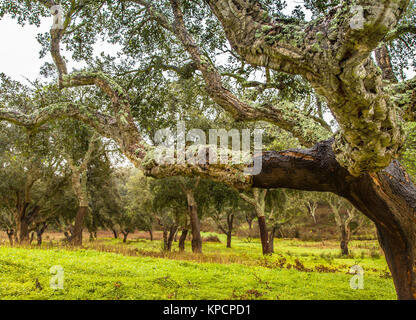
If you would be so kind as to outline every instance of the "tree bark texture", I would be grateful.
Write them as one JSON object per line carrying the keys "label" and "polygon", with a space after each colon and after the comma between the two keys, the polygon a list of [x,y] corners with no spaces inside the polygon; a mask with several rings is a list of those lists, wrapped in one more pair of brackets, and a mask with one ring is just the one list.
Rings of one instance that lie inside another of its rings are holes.
{"label": "tree bark texture", "polygon": [[74,226],[73,230],[73,234],[72,234],[70,243],[73,245],[77,246],[81,246],[82,244],[82,234],[84,226],[84,222],[85,218],[88,213],[88,207],[82,206],[78,208],[78,211],[76,217]]}
{"label": "tree bark texture", "polygon": [[192,190],[188,190],[186,194],[187,198],[189,215],[190,215],[191,226],[192,238],[191,245],[192,243],[192,251],[195,253],[202,253],[202,240],[200,232],[200,223],[198,215],[197,206],[197,204],[195,200],[194,195]]}
{"label": "tree bark texture", "polygon": [[181,237],[180,235],[178,246],[179,244],[179,251],[181,252],[185,251],[185,243],[188,232],[188,230],[187,228],[183,228],[181,233]]}

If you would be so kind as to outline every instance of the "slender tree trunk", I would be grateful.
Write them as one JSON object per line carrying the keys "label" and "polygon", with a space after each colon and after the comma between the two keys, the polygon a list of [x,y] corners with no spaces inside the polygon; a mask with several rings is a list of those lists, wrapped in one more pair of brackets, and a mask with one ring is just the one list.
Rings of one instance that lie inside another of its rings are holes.
{"label": "slender tree trunk", "polygon": [[126,232],[122,231],[123,237],[123,243],[126,243],[127,241],[128,236],[129,232]]}
{"label": "slender tree trunk", "polygon": [[10,245],[13,246],[14,232],[14,230],[11,230],[6,232],[7,233]]}
{"label": "slender tree trunk", "polygon": [[150,236],[150,240],[153,241],[153,232],[151,228],[149,231],[148,230]]}
{"label": "slender tree trunk", "polygon": [[182,252],[185,250],[185,243],[188,232],[188,230],[187,228],[183,228],[182,231],[181,235],[179,239],[179,251]]}
{"label": "slender tree trunk", "polygon": [[37,228],[36,232],[37,240],[37,245],[40,246],[41,246],[42,242],[42,236],[46,230],[48,225],[46,222],[41,225],[41,226]]}
{"label": "slender tree trunk", "polygon": [[78,208],[78,211],[76,217],[72,235],[71,240],[71,244],[77,246],[81,246],[82,244],[82,233],[84,226],[84,221],[86,216],[88,212],[88,207],[82,206]]}
{"label": "slender tree trunk", "polygon": [[248,213],[246,213],[245,217],[249,227],[250,232],[252,229],[252,225],[255,215],[254,216],[252,212]]}
{"label": "slender tree trunk", "polygon": [[273,226],[269,233],[268,248],[268,252],[270,253],[274,253],[274,240],[276,232],[276,228],[277,227]]}
{"label": "slender tree trunk", "polygon": [[42,234],[38,233],[37,234],[37,245],[40,246],[42,245]]}
{"label": "slender tree trunk", "polygon": [[197,208],[197,204],[194,198],[193,192],[192,190],[188,190],[187,195],[188,207],[190,218],[191,223],[192,239],[192,251],[195,253],[202,253],[202,240],[200,232],[200,222],[198,217]]}
{"label": "slender tree trunk", "polygon": [[35,232],[31,232],[30,235],[29,244],[32,244],[33,240],[34,240]]}
{"label": "slender tree trunk", "polygon": [[347,227],[343,224],[342,223],[341,230],[341,240],[340,244],[342,255],[347,255],[349,254],[348,245],[349,241],[348,232],[346,229]]}
{"label": "slender tree trunk", "polygon": [[250,220],[249,222],[248,220],[249,230],[252,230],[252,220]]}
{"label": "slender tree trunk", "polygon": [[232,234],[231,230],[230,232],[229,230],[227,233],[227,248],[231,248]]}
{"label": "slender tree trunk", "polygon": [[168,251],[168,231],[166,227],[163,227],[163,251]]}
{"label": "slender tree trunk", "polygon": [[113,235],[116,240],[118,238],[118,234],[117,230],[113,229],[112,228]]}
{"label": "slender tree trunk", "polygon": [[227,228],[228,228],[226,233],[227,237],[227,248],[231,248],[232,233],[233,229],[234,213],[233,213],[227,216]]}
{"label": "slender tree trunk", "polygon": [[265,216],[259,216],[258,219],[259,229],[261,242],[262,244],[262,251],[264,255],[269,254],[269,244],[267,228],[265,218]]}
{"label": "slender tree trunk", "polygon": [[169,235],[167,239],[167,251],[171,252],[172,244],[173,241],[177,230],[177,226],[174,225],[170,227]]}

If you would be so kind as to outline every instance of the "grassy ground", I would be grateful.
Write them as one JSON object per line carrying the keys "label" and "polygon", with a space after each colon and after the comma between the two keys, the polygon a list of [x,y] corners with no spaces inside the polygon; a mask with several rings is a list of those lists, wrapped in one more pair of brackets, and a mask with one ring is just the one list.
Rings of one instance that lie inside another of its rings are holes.
{"label": "grassy ground", "polygon": [[[195,255],[189,252],[165,254],[161,252],[161,241],[136,240],[123,244],[119,239],[101,239],[91,242],[86,241],[84,249],[73,250],[69,248],[57,247],[56,243],[46,243],[42,249],[0,247],[0,299],[395,299],[394,287],[384,257],[380,254],[376,241],[356,241],[351,244],[352,256],[346,258],[339,255],[338,242],[303,242],[295,240],[275,240],[276,254],[263,258],[258,240],[242,239],[233,238],[233,249],[225,249],[225,239],[220,235],[221,243],[204,243],[204,255]],[[364,270],[364,290],[354,290],[349,287],[352,276],[348,271],[352,265],[361,265]],[[62,265],[64,272],[64,290],[51,290],[49,283],[52,276],[49,270],[54,265]]]}

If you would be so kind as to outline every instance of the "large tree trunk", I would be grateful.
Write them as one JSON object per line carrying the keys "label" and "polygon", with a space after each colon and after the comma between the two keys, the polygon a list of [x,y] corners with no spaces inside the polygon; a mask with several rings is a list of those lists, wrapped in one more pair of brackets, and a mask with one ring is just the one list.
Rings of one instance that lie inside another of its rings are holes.
{"label": "large tree trunk", "polygon": [[20,217],[22,218],[18,218],[18,223],[16,223],[17,234],[18,240],[20,244],[29,244],[30,240],[29,233],[29,228],[27,220],[25,217]]}
{"label": "large tree trunk", "polygon": [[202,253],[202,240],[200,232],[200,222],[198,217],[197,208],[197,204],[194,198],[193,192],[192,190],[188,190],[186,195],[187,195],[188,208],[190,217],[191,224],[192,238],[191,245],[192,243],[192,251],[195,253]]}
{"label": "large tree trunk", "polygon": [[416,211],[416,188],[411,182],[408,176],[397,161],[394,161],[387,169],[377,174],[370,175],[360,179],[360,183],[354,183],[348,198],[357,208],[375,222],[378,233],[379,242],[384,252],[390,270],[392,274],[397,294],[399,299],[416,299],[416,266],[415,262],[416,244],[416,225],[414,216]]}
{"label": "large tree trunk", "polygon": [[302,190],[332,192],[347,199],[359,210],[373,221],[377,227],[380,244],[384,251],[388,265],[392,274],[397,294],[399,299],[416,299],[416,225],[415,221],[416,203],[416,188],[408,175],[398,161],[394,161],[385,169],[377,173],[354,177],[349,174],[347,170],[340,166],[336,160],[332,148],[332,139],[319,143],[309,150],[292,150],[280,152],[263,152],[263,172],[253,178],[253,187],[260,188],[290,188]]}
{"label": "large tree trunk", "polygon": [[188,230],[187,228],[183,228],[182,231],[181,235],[179,239],[179,251],[182,252],[185,250],[185,243],[188,232]]}
{"label": "large tree trunk", "polygon": [[82,233],[84,226],[84,222],[86,214],[87,216],[88,211],[88,207],[82,206],[80,206],[77,213],[73,230],[73,233],[71,239],[71,244],[77,246],[81,246],[82,244]]}

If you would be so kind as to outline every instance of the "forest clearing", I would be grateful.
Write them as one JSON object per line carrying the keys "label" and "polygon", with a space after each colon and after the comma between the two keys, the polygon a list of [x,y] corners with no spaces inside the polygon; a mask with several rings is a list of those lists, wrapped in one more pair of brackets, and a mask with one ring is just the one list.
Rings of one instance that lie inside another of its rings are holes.
{"label": "forest clearing", "polygon": [[[384,258],[380,254],[377,241],[353,241],[350,246],[354,256],[346,257],[339,254],[338,243],[334,241],[310,242],[295,240],[277,239],[275,245],[280,251],[275,255],[266,258],[261,255],[261,243],[257,240],[235,239],[233,249],[225,248],[225,236],[217,234],[222,243],[212,242],[204,242],[205,255],[195,257],[189,249],[183,253],[175,252],[167,254],[161,250],[163,245],[160,240],[134,239],[125,244],[121,239],[107,238],[86,242],[83,249],[58,248],[56,245],[47,243],[41,248],[13,248],[1,247],[0,252],[0,294],[3,299],[141,299],[240,300],[262,299],[281,300],[337,300],[341,299],[374,300],[395,299],[394,286]],[[48,285],[52,276],[49,270],[52,265],[61,265],[65,271],[64,290],[52,290]],[[353,290],[350,286],[350,267],[359,264],[364,268],[364,290]],[[203,234],[204,237],[212,234]]]}

